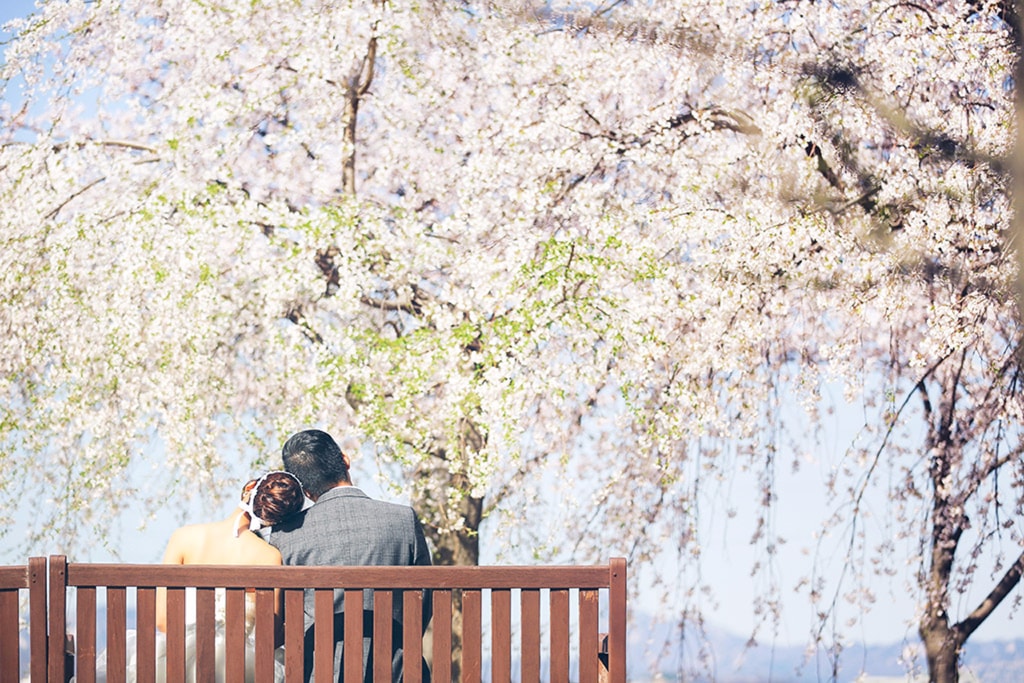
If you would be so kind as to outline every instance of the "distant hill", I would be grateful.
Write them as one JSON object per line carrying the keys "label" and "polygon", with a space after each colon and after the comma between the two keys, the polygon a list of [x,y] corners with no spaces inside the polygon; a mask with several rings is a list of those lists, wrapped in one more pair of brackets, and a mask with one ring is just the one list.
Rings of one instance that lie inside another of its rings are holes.
{"label": "distant hill", "polygon": [[[832,680],[832,665],[824,653],[810,653],[802,646],[771,646],[769,642],[749,647],[746,639],[714,627],[707,628],[705,644],[700,642],[696,633],[680,642],[679,632],[644,615],[635,615],[629,634],[629,676],[633,683],[673,683],[685,671],[687,683],[804,683]],[[927,681],[923,652],[917,642],[899,642],[883,645],[850,645],[841,653],[836,683],[880,683],[886,680],[907,681],[908,665],[902,662],[904,654],[919,650],[915,672]],[[963,663],[964,681],[972,680],[987,683],[1024,682],[1024,638],[1006,641],[968,641]]]}

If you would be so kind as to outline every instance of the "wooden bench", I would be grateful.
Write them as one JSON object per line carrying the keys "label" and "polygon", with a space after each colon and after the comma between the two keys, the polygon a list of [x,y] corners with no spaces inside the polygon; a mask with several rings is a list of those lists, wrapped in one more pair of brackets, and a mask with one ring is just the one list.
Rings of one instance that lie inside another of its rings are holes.
{"label": "wooden bench", "polygon": [[[17,681],[25,675],[19,653],[20,621],[27,607],[30,683],[64,683],[74,674],[77,683],[93,683],[99,641],[106,640],[108,681],[124,680],[114,671],[125,671],[125,632],[137,629],[138,681],[155,681],[156,588],[167,588],[167,681],[184,680],[185,594],[195,592],[197,681],[214,681],[214,591],[224,589],[226,606],[225,681],[241,681],[245,666],[245,592],[256,593],[255,641],[256,683],[273,682],[274,656],[274,588],[282,590],[284,605],[284,654],[286,683],[301,682],[304,674],[304,590],[314,590],[316,627],[312,655],[316,672],[334,669],[334,592],[341,589],[346,610],[343,621],[344,651],[341,681],[362,682],[363,590],[373,590],[375,610],[369,613],[374,640],[373,661],[367,663],[377,681],[391,681],[392,605],[400,600],[404,610],[402,630],[406,663],[430,658],[433,683],[452,681],[452,615],[461,602],[463,633],[460,681],[510,683],[514,677],[523,682],[626,683],[626,560],[616,557],[603,566],[369,567],[250,567],[69,563],[63,555],[51,558],[31,558],[26,566],[0,567],[0,681]],[[422,651],[421,616],[425,589],[434,609],[427,653]],[[72,605],[75,634],[72,653],[65,646]],[[406,666],[405,683],[422,683],[419,668]],[[97,624],[101,595],[105,599],[106,623]],[[134,604],[135,620],[128,619]]]}

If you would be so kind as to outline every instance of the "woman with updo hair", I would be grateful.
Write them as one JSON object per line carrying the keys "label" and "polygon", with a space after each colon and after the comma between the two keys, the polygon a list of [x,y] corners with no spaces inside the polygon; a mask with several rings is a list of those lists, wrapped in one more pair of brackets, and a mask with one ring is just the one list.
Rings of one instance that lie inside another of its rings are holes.
{"label": "woman with updo hair", "polygon": [[[240,504],[230,515],[219,521],[184,526],[173,532],[165,551],[163,561],[168,564],[232,565],[282,565],[281,553],[255,532],[264,526],[272,526],[312,505],[297,478],[288,472],[274,470],[248,482],[243,486]],[[165,589],[158,588],[156,609],[157,637],[157,682],[164,683],[166,664],[166,604]],[[224,682],[225,628],[225,592],[217,588],[215,606],[217,636],[215,656],[217,683]],[[186,609],[185,643],[186,651],[186,682],[195,682],[195,659],[196,653],[194,596],[190,596]],[[255,594],[246,595],[245,630],[247,644],[245,682],[254,681],[254,654]],[[127,682],[136,683],[136,633],[129,630],[127,646]],[[283,641],[283,604],[278,592],[275,609],[275,641],[279,646]],[[97,656],[97,683],[106,683],[106,652]],[[274,681],[284,681],[283,651],[278,647]]]}
{"label": "woman with updo hair", "polygon": [[254,520],[261,526],[274,526],[289,516],[302,510],[308,499],[304,495],[302,487],[295,476],[285,471],[275,471],[264,475],[260,478],[251,480],[243,487],[241,509],[250,516],[250,523]]}

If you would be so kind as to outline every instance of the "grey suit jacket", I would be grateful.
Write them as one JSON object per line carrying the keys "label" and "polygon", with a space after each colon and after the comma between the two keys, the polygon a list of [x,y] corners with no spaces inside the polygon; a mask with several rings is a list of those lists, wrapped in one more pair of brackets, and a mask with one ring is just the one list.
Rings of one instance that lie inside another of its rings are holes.
{"label": "grey suit jacket", "polygon": [[[353,486],[339,486],[322,495],[312,507],[269,529],[261,529],[262,537],[280,551],[285,564],[361,566],[430,564],[430,554],[420,521],[412,507],[376,501]],[[391,654],[393,683],[399,683],[404,677],[404,655],[401,641],[402,601],[397,596],[393,603]],[[373,621],[367,621],[373,606],[373,591],[364,591],[361,604],[364,609],[364,637],[362,641],[362,667],[365,682],[374,680],[371,666]],[[305,652],[305,682],[316,680],[312,665],[312,650],[309,638],[314,602],[312,591],[305,591],[305,622],[307,641]],[[340,639],[343,633],[336,615],[334,667],[341,681],[343,648]],[[344,597],[342,591],[335,591],[334,610],[337,615],[344,611]],[[431,615],[430,600],[424,595],[423,628],[427,627]],[[429,683],[431,675],[424,660],[420,662],[422,681]]]}
{"label": "grey suit jacket", "polygon": [[[270,529],[263,537],[279,550],[285,565],[342,566],[394,565],[431,565],[431,558],[419,519],[411,507],[375,500],[356,487],[342,486],[326,491],[311,508]],[[313,617],[312,594],[306,593],[307,622]],[[343,611],[341,593],[336,596],[335,612]],[[400,618],[400,601],[396,601],[396,617]]]}

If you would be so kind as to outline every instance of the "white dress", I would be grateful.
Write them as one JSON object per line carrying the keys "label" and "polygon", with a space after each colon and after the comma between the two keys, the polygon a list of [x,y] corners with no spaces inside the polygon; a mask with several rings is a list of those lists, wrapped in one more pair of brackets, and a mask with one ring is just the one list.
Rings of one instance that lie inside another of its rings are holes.
{"label": "white dress", "polygon": [[[226,604],[224,589],[217,589],[215,593],[215,623],[216,641],[215,658],[218,683],[224,681]],[[186,607],[185,640],[185,661],[186,683],[195,682],[196,642],[195,633],[196,623],[194,594],[190,592]],[[255,680],[254,666],[255,654],[255,596],[247,593],[245,613],[246,661],[245,682],[250,683]],[[126,632],[126,679],[128,683],[135,683],[137,651],[135,629]],[[156,679],[158,683],[166,683],[166,637],[164,633],[156,632]],[[106,651],[96,656],[96,683],[107,683]],[[274,679],[276,683],[284,682],[283,648],[278,648],[275,653],[275,666]]]}

